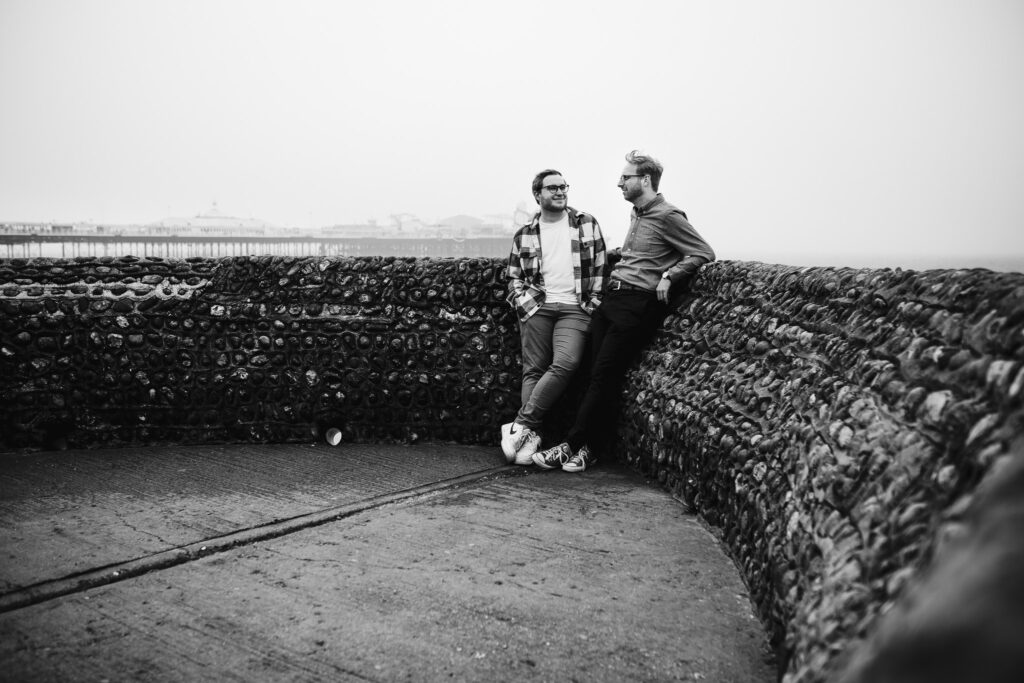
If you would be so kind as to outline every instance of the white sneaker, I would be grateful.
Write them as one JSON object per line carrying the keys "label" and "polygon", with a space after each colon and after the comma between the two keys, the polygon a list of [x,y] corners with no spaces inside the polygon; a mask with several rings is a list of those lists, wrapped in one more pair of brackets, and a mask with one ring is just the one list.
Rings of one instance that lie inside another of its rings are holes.
{"label": "white sneaker", "polygon": [[501,446],[507,462],[511,464],[516,461],[516,454],[530,430],[514,421],[501,426]]}
{"label": "white sneaker", "polygon": [[526,433],[521,445],[515,454],[515,464],[524,466],[533,465],[533,455],[539,450],[541,443],[541,438],[539,434],[532,429],[524,427]]}

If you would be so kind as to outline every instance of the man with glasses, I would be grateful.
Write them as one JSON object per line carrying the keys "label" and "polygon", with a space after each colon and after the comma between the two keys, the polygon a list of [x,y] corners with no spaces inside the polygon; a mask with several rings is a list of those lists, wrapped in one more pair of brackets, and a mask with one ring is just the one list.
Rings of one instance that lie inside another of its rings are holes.
{"label": "man with glasses", "polygon": [[589,382],[572,427],[563,443],[533,455],[533,462],[544,469],[558,468],[577,473],[596,463],[593,447],[598,443],[611,444],[610,435],[597,433],[601,428],[612,429],[616,423],[617,401],[626,372],[634,357],[650,340],[668,313],[672,285],[687,282],[702,265],[715,259],[713,250],[691,225],[684,212],[666,201],[658,191],[663,168],[657,160],[635,150],[626,156],[627,163],[617,183],[624,198],[633,205],[630,228],[621,251],[621,258],[611,271],[601,305],[594,314],[591,329],[592,352]]}
{"label": "man with glasses", "polygon": [[538,432],[547,412],[563,394],[582,359],[593,312],[600,305],[607,251],[597,219],[569,206],[567,200],[568,187],[559,171],[547,168],[533,178],[532,191],[540,209],[531,222],[516,231],[508,264],[508,301],[517,314],[520,328],[523,372],[520,409],[513,422],[503,425],[501,431],[501,446],[508,462],[529,466],[542,441]]}

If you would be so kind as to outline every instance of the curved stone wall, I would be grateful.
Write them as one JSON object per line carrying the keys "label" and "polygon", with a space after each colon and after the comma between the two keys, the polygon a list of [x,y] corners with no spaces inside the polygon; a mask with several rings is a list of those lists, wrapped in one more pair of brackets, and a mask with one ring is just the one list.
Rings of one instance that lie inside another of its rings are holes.
{"label": "curved stone wall", "polygon": [[[736,559],[775,640],[786,681],[826,681],[856,650],[855,670],[871,672],[873,647],[857,649],[879,619],[919,578],[946,538],[954,536],[981,480],[1001,462],[1024,457],[1008,445],[1021,432],[1024,353],[1024,275],[975,270],[926,272],[792,267],[721,261],[704,267],[687,297],[629,376],[620,413],[619,443],[633,467],[657,479],[718,529]],[[339,426],[348,440],[450,440],[495,444],[497,429],[518,407],[520,361],[515,319],[504,302],[504,263],[497,259],[311,258],[140,259],[125,258],[0,260],[0,450],[156,442],[307,440],[328,426]]]}
{"label": "curved stone wall", "polygon": [[716,527],[742,567],[760,609],[774,631],[787,681],[822,681],[844,659],[836,655],[856,644],[928,561],[941,534],[966,506],[972,492],[996,459],[1024,457],[1008,445],[1021,430],[1024,347],[1024,275],[975,270],[927,272],[788,267],[750,263],[720,262],[705,267],[693,286],[692,297],[673,315],[630,379],[620,433],[622,450],[637,469],[656,477]]}

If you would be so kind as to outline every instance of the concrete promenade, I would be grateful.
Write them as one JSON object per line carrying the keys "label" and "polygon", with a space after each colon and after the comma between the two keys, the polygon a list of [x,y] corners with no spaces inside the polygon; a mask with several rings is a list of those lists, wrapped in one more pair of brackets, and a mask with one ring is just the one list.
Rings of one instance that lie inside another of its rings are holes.
{"label": "concrete promenade", "polygon": [[117,450],[0,454],[0,681],[706,681],[766,683],[776,679],[763,628],[755,616],[740,575],[713,535],[666,492],[613,462],[578,475],[506,466],[497,446],[342,444],[338,446],[289,444],[145,447]]}

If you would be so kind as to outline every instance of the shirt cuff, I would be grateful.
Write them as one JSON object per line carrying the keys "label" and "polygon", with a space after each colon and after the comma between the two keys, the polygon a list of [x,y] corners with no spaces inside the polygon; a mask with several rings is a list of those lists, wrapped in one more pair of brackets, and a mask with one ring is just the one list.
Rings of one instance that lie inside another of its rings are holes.
{"label": "shirt cuff", "polygon": [[688,256],[683,259],[668,271],[669,277],[674,283],[685,276],[690,276],[697,272],[701,266],[709,261],[704,256]]}

